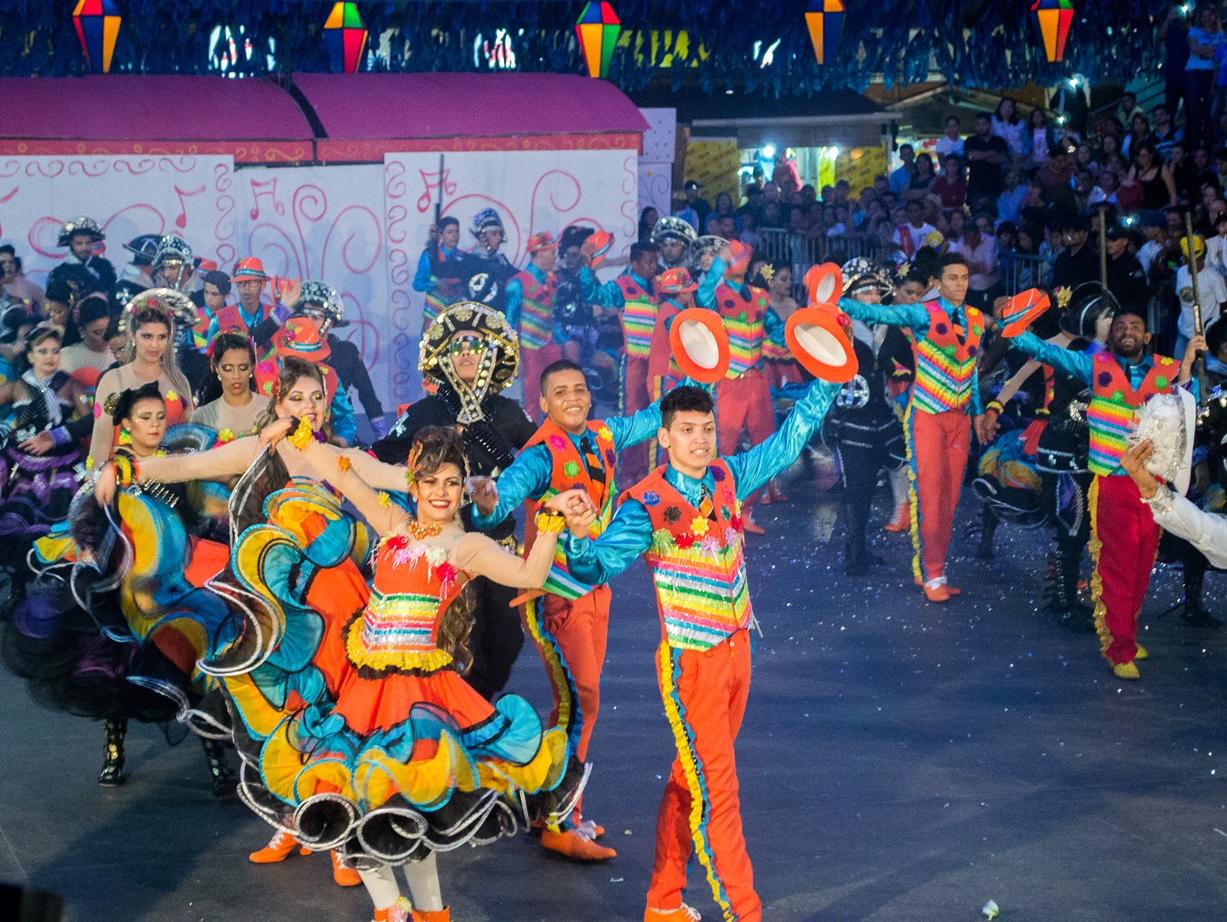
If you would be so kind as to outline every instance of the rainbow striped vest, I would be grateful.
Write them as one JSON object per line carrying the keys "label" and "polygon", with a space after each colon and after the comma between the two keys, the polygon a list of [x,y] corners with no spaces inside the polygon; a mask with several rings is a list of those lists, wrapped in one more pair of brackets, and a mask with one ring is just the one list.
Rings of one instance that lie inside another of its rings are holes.
{"label": "rainbow striped vest", "polygon": [[513,277],[521,281],[523,294],[519,327],[521,347],[529,349],[539,349],[553,342],[553,302],[556,286],[556,275],[548,272],[545,284],[538,282],[534,275],[525,269]]}
{"label": "rainbow striped vest", "polygon": [[965,304],[964,309],[969,327],[962,342],[951,318],[938,301],[924,304],[929,313],[929,329],[924,338],[914,340],[913,345],[916,366],[912,398],[914,406],[926,412],[935,414],[955,410],[963,410],[969,403],[974,382],[974,369],[984,328],[983,313]]}
{"label": "rainbow striped vest", "polygon": [[729,338],[730,365],[726,377],[732,380],[758,365],[762,357],[764,333],[764,321],[769,302],[768,293],[762,289],[747,286],[750,296],[748,300],[722,281],[715,292],[717,307]]}
{"label": "rainbow striped vest", "polygon": [[1092,358],[1092,398],[1087,411],[1090,433],[1089,470],[1099,476],[1110,476],[1120,467],[1120,460],[1128,447],[1128,440],[1138,410],[1151,395],[1170,391],[1179,372],[1179,363],[1173,358],[1154,356],[1154,364],[1135,392],[1127,374],[1113,354],[1102,352]]}
{"label": "rainbow striped vest", "polygon": [[753,616],[746,579],[740,504],[735,495],[733,478],[725,462],[719,458],[710,466],[716,485],[712,515],[706,518],[667,481],[663,465],[623,495],[641,502],[648,514],[653,528],[652,543],[644,556],[652,573],[662,624],[663,638],[673,649],[707,651],[749,625]]}
{"label": "rainbow striped vest", "polygon": [[[530,521],[537,505],[559,493],[572,488],[584,489],[601,511],[590,527],[590,536],[595,539],[603,533],[612,516],[613,507],[616,455],[612,432],[603,421],[588,421],[588,437],[594,441],[595,455],[604,473],[604,484],[593,479],[586,461],[573,441],[563,429],[548,418],[524,447],[542,444],[549,450],[552,462],[550,485],[538,500],[530,505]],[[590,592],[593,587],[574,579],[567,569],[565,551],[561,540],[555,548],[554,561],[543,589],[568,600],[575,600]]]}
{"label": "rainbow striped vest", "polygon": [[645,357],[649,355],[653,331],[657,313],[657,302],[654,296],[642,287],[628,274],[623,274],[614,280],[624,299],[622,318],[626,343],[627,356]]}
{"label": "rainbow striped vest", "polygon": [[417,675],[427,675],[449,667],[453,656],[437,647],[438,628],[444,613],[463,587],[463,582],[447,559],[442,548],[432,548],[408,536],[394,535],[383,540],[378,549],[370,598],[365,610],[346,625],[344,632],[346,654],[351,663],[360,670]]}
{"label": "rainbow striped vest", "polygon": [[769,333],[764,335],[762,350],[763,356],[768,362],[784,362],[795,361],[784,339],[785,326],[781,323],[778,327],[774,337]]}

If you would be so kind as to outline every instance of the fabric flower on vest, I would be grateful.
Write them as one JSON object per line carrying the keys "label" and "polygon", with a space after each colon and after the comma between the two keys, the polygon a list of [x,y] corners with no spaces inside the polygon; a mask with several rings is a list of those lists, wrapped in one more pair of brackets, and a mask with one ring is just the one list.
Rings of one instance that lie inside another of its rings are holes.
{"label": "fabric flower on vest", "polygon": [[600,440],[611,441],[613,437],[611,430],[605,424],[598,430],[597,435]]}
{"label": "fabric flower on vest", "polygon": [[707,535],[702,540],[700,545],[703,552],[709,556],[715,558],[718,556],[720,549],[720,541],[715,535]]}
{"label": "fabric flower on vest", "polygon": [[563,437],[555,434],[548,437],[549,446],[556,451],[560,451],[565,450],[568,441]]}
{"label": "fabric flower on vest", "polygon": [[642,500],[644,505],[649,508],[654,508],[660,503],[660,498],[658,494],[652,491],[649,491],[643,494]]}
{"label": "fabric flower on vest", "polygon": [[691,523],[691,531],[697,535],[704,535],[708,532],[709,522],[705,517],[701,516],[696,516]]}
{"label": "fabric flower on vest", "polygon": [[677,547],[684,550],[692,548],[695,544],[697,540],[696,536],[690,533],[683,533],[676,536],[675,541]]}
{"label": "fabric flower on vest", "polygon": [[675,524],[681,519],[681,511],[675,506],[669,506],[663,514],[664,519],[671,524]]}

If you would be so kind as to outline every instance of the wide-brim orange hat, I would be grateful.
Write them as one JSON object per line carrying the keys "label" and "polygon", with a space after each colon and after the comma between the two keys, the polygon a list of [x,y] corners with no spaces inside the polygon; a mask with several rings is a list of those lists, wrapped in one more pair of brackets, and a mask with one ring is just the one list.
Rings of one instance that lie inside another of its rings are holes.
{"label": "wide-brim orange hat", "polygon": [[688,269],[683,266],[667,270],[657,278],[657,293],[662,294],[678,294],[697,290],[698,285],[693,281]]}
{"label": "wide-brim orange hat", "polygon": [[1031,288],[1010,298],[1002,314],[1002,335],[1009,339],[1022,333],[1050,307],[1050,300],[1047,294],[1037,288]]}
{"label": "wide-brim orange hat", "polygon": [[847,383],[857,374],[858,364],[849,332],[841,321],[841,312],[828,306],[800,308],[791,315],[786,323],[785,340],[794,358],[809,372],[817,378],[836,383]]}
{"label": "wide-brim orange hat", "polygon": [[715,383],[726,378],[730,362],[729,339],[719,314],[711,310],[697,307],[684,310],[675,315],[670,328],[670,342],[673,358],[683,373],[697,381],[707,384]]}
{"label": "wide-brim orange hat", "polygon": [[278,356],[297,356],[311,362],[320,362],[330,357],[330,347],[326,339],[321,336],[319,327],[312,318],[304,316],[295,316],[288,319],[283,326],[271,339]]}
{"label": "wide-brim orange hat", "polygon": [[589,236],[582,246],[583,251],[591,256],[590,268],[594,269],[598,267],[611,249],[614,241],[613,235],[607,232],[599,230]]}
{"label": "wide-brim orange hat", "polygon": [[744,275],[749,266],[753,252],[753,249],[737,241],[730,241],[728,245],[730,253],[730,261],[725,270],[725,277]]}
{"label": "wide-brim orange hat", "polygon": [[254,257],[247,257],[237,263],[232,279],[234,283],[253,280],[267,282],[270,277],[266,274],[261,260]]}
{"label": "wide-brim orange hat", "polygon": [[549,249],[558,247],[559,243],[548,230],[531,236],[527,240],[526,247],[528,254],[534,254]]}
{"label": "wide-brim orange hat", "polygon": [[822,304],[832,304],[837,302],[843,292],[843,277],[840,265],[831,262],[812,266],[805,274],[803,278],[808,297],[808,306],[812,307]]}

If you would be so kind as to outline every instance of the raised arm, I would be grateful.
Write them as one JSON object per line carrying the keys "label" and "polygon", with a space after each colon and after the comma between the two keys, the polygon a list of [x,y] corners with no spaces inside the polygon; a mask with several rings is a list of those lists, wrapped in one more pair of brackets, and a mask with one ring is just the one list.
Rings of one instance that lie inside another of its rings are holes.
{"label": "raised arm", "polygon": [[920,336],[927,330],[929,321],[928,311],[922,304],[905,304],[895,305],[867,304],[847,298],[841,298],[838,303],[839,308],[853,318],[869,323],[882,323],[894,326],[911,328]]}
{"label": "raised arm", "polygon": [[344,449],[333,446],[324,446],[339,457],[343,456],[350,461],[352,470],[368,485],[377,490],[405,493],[408,492],[408,469],[403,465],[391,464],[380,461],[361,449],[349,448]]}
{"label": "raised arm", "polygon": [[1091,384],[1093,364],[1092,356],[1085,352],[1073,351],[1045,341],[1029,331],[1025,331],[1010,340],[1012,347],[1072,378]]}
{"label": "raised arm", "polygon": [[721,257],[716,256],[695,294],[695,301],[700,306],[711,309],[716,309],[715,292],[723,280],[727,265]]}
{"label": "raised arm", "polygon": [[503,521],[526,499],[536,499],[542,496],[550,485],[552,466],[549,450],[543,445],[537,444],[521,451],[514,461],[499,477],[497,483],[498,500],[493,510],[487,515],[482,514],[475,502],[472,512],[472,520],[475,527],[481,530],[489,530]]}
{"label": "raised arm", "polygon": [[609,525],[598,539],[578,538],[569,532],[563,538],[569,571],[576,579],[593,586],[605,584],[630,567],[650,546],[652,531],[651,521],[644,507],[638,501],[628,500],[619,507]]}
{"label": "raised arm", "polygon": [[[384,497],[363,478],[356,473],[352,462],[348,463],[348,456],[312,439],[302,451],[304,459],[315,469],[321,480],[325,480],[341,492],[367,521],[370,526],[381,536],[404,530],[410,518],[407,512]],[[402,473],[401,481],[403,489],[405,481]]]}
{"label": "raised arm", "polygon": [[724,458],[734,477],[738,499],[745,499],[796,460],[842,388],[840,384],[817,380],[810,385],[804,397],[799,400],[779,430],[773,435],[747,452]]}
{"label": "raised arm", "polygon": [[[614,450],[620,452],[627,448],[637,445],[655,436],[661,425],[659,399],[645,408],[628,417],[610,417],[605,421],[613,436]],[[693,383],[688,381],[682,383]]]}
{"label": "raised arm", "polygon": [[544,584],[550,570],[554,551],[560,532],[556,531],[540,530],[528,557],[522,558],[509,552],[487,536],[477,532],[466,533],[457,546],[454,561],[457,568],[486,577],[496,583],[513,588],[538,589]]}
{"label": "raised arm", "polygon": [[222,482],[245,473],[256,459],[262,448],[259,439],[243,437],[217,448],[205,451],[144,459],[139,462],[138,482],[155,482],[168,483],[201,480]]}

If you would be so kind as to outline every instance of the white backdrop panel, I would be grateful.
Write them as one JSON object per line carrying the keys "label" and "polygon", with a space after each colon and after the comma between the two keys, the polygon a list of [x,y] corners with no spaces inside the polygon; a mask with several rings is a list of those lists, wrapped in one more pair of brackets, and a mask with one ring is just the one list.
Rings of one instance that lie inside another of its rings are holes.
{"label": "white backdrop panel", "polygon": [[68,253],[56,245],[61,225],[73,217],[84,214],[100,222],[107,233],[106,254],[119,272],[130,259],[122,244],[143,233],[178,233],[190,242],[197,254],[225,264],[234,258],[231,238],[234,232],[235,204],[232,188],[233,160],[230,156],[127,156],[37,157],[0,157],[0,240],[14,244],[30,279],[43,286],[47,275]]}
{"label": "white backdrop panel", "polygon": [[412,290],[412,279],[434,218],[434,207],[443,185],[443,214],[457,217],[462,227],[462,247],[471,247],[474,239],[469,231],[474,214],[488,206],[497,209],[508,232],[503,252],[518,267],[526,262],[525,244],[529,236],[546,230],[557,236],[565,226],[580,224],[606,230],[616,237],[611,257],[625,256],[637,233],[637,153],[625,150],[569,151],[468,152],[447,154],[441,177],[438,152],[385,154],[384,177],[389,283],[396,369],[390,391],[393,403],[410,401],[420,394],[420,375],[416,370],[423,304],[422,295]]}
{"label": "white backdrop panel", "polygon": [[389,400],[392,379],[391,318],[387,292],[386,254],[383,231],[383,167],[378,164],[237,170],[234,179],[238,205],[233,257],[256,256],[262,260],[267,274],[325,281],[339,291],[350,325],[336,331],[337,335],[357,343],[387,412],[394,409]]}

